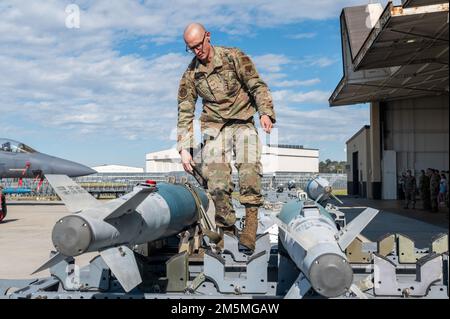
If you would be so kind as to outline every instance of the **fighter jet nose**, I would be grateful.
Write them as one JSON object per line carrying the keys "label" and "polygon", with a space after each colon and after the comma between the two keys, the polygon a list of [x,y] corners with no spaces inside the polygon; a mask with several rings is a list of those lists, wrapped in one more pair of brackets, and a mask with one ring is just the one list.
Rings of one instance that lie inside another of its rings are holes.
{"label": "fighter jet nose", "polygon": [[[84,176],[94,174],[98,172],[93,169],[92,169],[89,167],[79,164],[80,166],[81,167],[77,168],[77,174],[76,176]],[[75,178],[75,175],[73,175],[74,176]]]}
{"label": "fighter jet nose", "polygon": [[74,162],[66,160],[60,159],[55,159],[52,165],[53,169],[52,170],[53,174],[61,174],[66,175],[70,177],[76,177],[90,175],[98,172],[84,165]]}

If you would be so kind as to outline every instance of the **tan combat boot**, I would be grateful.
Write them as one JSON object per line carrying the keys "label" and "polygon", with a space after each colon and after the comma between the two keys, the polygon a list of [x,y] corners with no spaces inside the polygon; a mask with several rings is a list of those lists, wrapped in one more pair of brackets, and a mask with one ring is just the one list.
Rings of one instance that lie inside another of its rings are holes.
{"label": "tan combat boot", "polygon": [[218,253],[223,251],[224,247],[224,241],[223,236],[216,244],[216,252]]}
{"label": "tan combat boot", "polygon": [[245,225],[239,239],[239,243],[240,249],[248,249],[251,255],[255,249],[256,235],[258,224],[258,207],[246,207]]}
{"label": "tan combat boot", "polygon": [[226,227],[221,227],[220,230],[219,240],[216,242],[215,243],[217,248],[221,251],[223,251],[224,247],[224,234],[226,233],[232,235],[237,236],[237,230],[235,226],[233,225],[234,226]]}

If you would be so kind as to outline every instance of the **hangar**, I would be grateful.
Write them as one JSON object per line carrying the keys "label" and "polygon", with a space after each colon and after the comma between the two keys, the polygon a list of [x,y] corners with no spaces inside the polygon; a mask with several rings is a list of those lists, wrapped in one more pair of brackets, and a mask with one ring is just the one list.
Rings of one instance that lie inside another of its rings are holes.
{"label": "hangar", "polygon": [[448,29],[449,3],[442,0],[404,0],[400,6],[394,6],[390,1],[385,8],[377,4],[344,8],[340,17],[343,64],[344,75],[329,99],[330,106],[335,107],[353,104],[370,103],[370,125],[363,127],[360,131],[347,141],[347,159],[348,193],[359,195],[373,199],[398,199],[398,186],[400,174],[410,168],[417,177],[421,169],[432,168],[449,171],[449,102],[448,98],[449,88],[449,33]]}

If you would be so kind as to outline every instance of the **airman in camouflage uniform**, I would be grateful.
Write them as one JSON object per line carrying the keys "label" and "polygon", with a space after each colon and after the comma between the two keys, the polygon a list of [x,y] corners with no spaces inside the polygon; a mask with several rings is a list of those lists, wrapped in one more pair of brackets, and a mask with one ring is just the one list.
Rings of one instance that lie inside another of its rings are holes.
{"label": "airman in camouflage uniform", "polygon": [[405,206],[404,208],[408,209],[409,207],[409,203],[412,202],[412,208],[415,209],[415,201],[416,185],[416,181],[415,177],[411,175],[411,170],[407,170],[407,173],[404,179],[404,184],[405,202]]}
{"label": "airman in camouflage uniform", "polygon": [[430,190],[431,204],[432,212],[438,212],[438,198],[439,190],[440,178],[438,170],[432,169],[432,173],[430,179]]}
{"label": "airman in camouflage uniform", "polygon": [[251,59],[239,49],[210,45],[210,35],[201,24],[191,24],[185,29],[184,38],[188,49],[196,55],[184,73],[180,82],[178,94],[178,150],[181,156],[184,169],[189,172],[200,167],[199,163],[194,162],[189,150],[194,148],[193,133],[193,124],[195,105],[198,97],[202,97],[203,107],[200,119],[203,143],[201,170],[208,183],[208,191],[212,196],[216,209],[216,224],[225,229],[233,226],[236,219],[231,197],[234,186],[231,179],[232,169],[230,163],[234,153],[236,159],[235,163],[239,176],[240,201],[246,208],[246,219],[245,226],[240,236],[240,244],[253,252],[255,245],[258,207],[262,205],[261,184],[262,169],[260,160],[261,154],[261,146],[253,119],[254,113],[259,112],[261,124],[264,130],[269,134],[275,119],[272,100],[268,87],[260,77]]}
{"label": "airman in camouflage uniform", "polygon": [[423,210],[429,210],[431,209],[430,196],[430,179],[428,175],[426,174],[424,170],[423,171],[422,169],[421,174],[419,181],[419,188],[421,197],[423,204]]}

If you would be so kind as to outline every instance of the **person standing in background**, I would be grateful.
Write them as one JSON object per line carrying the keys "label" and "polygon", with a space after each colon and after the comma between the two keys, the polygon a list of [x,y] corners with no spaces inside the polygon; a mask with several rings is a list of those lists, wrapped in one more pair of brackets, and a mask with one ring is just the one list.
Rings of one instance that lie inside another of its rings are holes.
{"label": "person standing in background", "polygon": [[433,169],[432,168],[432,173],[430,179],[430,192],[431,204],[432,212],[438,212],[438,196],[439,192],[440,176],[437,170]]}
{"label": "person standing in background", "polygon": [[441,203],[446,201],[446,197],[448,185],[447,180],[445,174],[441,174],[441,178],[439,188],[438,200],[438,204],[441,205]]}
{"label": "person standing in background", "polygon": [[416,181],[415,177],[412,175],[411,170],[407,170],[406,176],[404,178],[404,184],[403,184],[405,195],[405,207],[403,208],[408,209],[409,207],[409,203],[412,202],[412,209],[415,209],[415,205]]}
{"label": "person standing in background", "polygon": [[423,206],[422,209],[425,210],[429,210],[431,209],[430,196],[430,179],[428,175],[426,174],[424,170],[421,170],[421,175],[419,181],[419,189],[422,202]]}
{"label": "person standing in background", "polygon": [[3,187],[4,186],[0,185],[0,222],[6,217],[7,211],[6,199],[4,194],[3,191]]}

